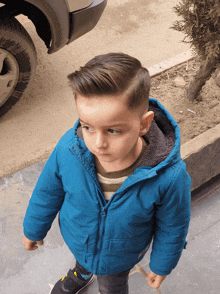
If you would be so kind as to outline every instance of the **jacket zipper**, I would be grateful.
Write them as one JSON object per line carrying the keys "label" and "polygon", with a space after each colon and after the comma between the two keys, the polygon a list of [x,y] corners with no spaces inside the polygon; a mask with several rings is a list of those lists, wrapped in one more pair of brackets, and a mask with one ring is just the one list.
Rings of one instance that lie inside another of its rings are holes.
{"label": "jacket zipper", "polygon": [[101,217],[100,224],[100,228],[99,237],[98,246],[97,246],[100,251],[101,251],[102,247],[102,241],[104,233],[105,225],[106,211],[105,207],[102,207],[101,214],[100,212]]}

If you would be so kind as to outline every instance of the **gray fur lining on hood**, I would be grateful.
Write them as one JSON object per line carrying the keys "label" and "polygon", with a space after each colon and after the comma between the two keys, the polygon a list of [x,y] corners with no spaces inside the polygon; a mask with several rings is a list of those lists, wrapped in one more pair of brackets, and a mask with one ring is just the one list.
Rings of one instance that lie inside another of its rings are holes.
{"label": "gray fur lining on hood", "polygon": [[172,150],[174,146],[175,142],[175,132],[173,127],[169,119],[164,116],[157,107],[150,105],[148,110],[154,112],[154,118],[148,131],[143,137],[148,145],[144,154],[139,162],[137,167],[144,166],[149,166],[153,167],[157,165],[166,159]]}
{"label": "gray fur lining on hood", "polygon": [[[166,159],[172,150],[174,146],[175,142],[175,131],[168,118],[163,115],[158,108],[150,104],[149,107],[149,111],[154,111],[154,119],[153,119],[149,130],[143,137],[148,145],[145,152],[139,162],[137,167],[145,166],[149,166],[153,167],[157,165]],[[80,123],[77,128],[76,133],[79,138],[83,139],[82,128]]]}

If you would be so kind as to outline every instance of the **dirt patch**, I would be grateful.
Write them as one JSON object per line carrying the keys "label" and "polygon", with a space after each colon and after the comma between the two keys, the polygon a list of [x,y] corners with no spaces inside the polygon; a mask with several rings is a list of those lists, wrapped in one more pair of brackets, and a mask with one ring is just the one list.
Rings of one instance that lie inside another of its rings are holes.
{"label": "dirt patch", "polygon": [[[189,101],[186,97],[185,89],[196,72],[199,67],[199,61],[197,57],[166,71],[152,78],[151,85],[150,97],[155,98],[164,105],[164,106],[170,113],[172,115],[179,125],[181,133],[181,145],[193,138],[220,123],[220,87],[216,84],[215,79],[216,73],[213,73],[212,77],[208,80],[202,89],[201,93],[196,101]],[[182,77],[186,83],[186,86],[176,85],[175,79],[180,78],[180,83],[183,82]]]}

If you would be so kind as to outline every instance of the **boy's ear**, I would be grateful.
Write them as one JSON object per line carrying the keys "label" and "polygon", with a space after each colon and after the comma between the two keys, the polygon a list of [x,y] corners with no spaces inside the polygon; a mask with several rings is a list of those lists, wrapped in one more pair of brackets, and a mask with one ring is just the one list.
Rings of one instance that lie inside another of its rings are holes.
{"label": "boy's ear", "polygon": [[153,111],[149,111],[145,113],[144,114],[142,117],[141,123],[141,127],[140,131],[139,136],[142,136],[147,133],[150,127],[152,121],[154,117],[154,113]]}

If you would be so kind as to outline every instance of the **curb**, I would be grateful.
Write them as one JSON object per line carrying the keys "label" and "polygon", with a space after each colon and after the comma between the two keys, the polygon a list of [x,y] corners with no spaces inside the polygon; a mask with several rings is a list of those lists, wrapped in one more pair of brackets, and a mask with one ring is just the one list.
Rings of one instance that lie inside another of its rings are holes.
{"label": "curb", "polygon": [[181,64],[193,58],[194,56],[191,50],[187,50],[189,51],[184,52],[164,61],[150,67],[148,69],[150,76],[153,77],[173,67]]}
{"label": "curb", "polygon": [[220,123],[214,127],[192,139],[181,146],[181,155],[183,159],[186,164],[187,171],[191,177],[192,183],[191,190],[194,190],[210,180],[212,178],[220,174]]}
{"label": "curb", "polygon": [[[186,164],[186,169],[190,176],[192,180],[191,190],[193,191],[199,187],[207,182],[214,177],[220,174],[220,123],[216,126],[208,130],[182,145],[181,146],[181,156]],[[165,61],[157,64],[153,66],[148,69],[151,77],[153,77],[171,68],[187,61],[193,58],[193,54],[191,50],[189,50]]]}

